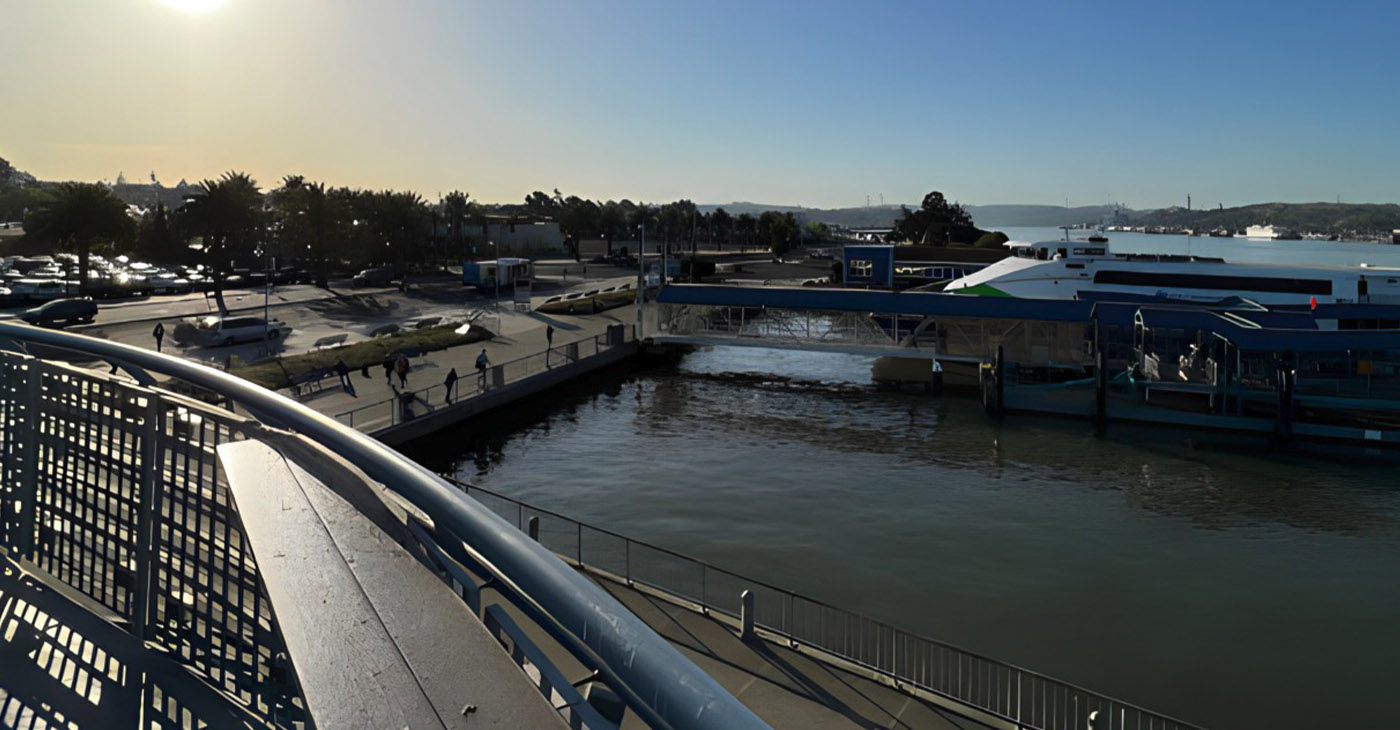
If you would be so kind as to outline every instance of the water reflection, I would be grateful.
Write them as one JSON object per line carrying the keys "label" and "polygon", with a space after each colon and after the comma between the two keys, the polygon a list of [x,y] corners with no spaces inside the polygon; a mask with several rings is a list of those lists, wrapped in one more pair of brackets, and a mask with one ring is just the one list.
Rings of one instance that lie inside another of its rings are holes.
{"label": "water reflection", "polygon": [[[1221,727],[1308,727],[1319,712],[1338,712],[1336,726],[1361,725],[1384,709],[1380,694],[1358,689],[1356,677],[1383,676],[1400,647],[1393,619],[1400,597],[1400,495],[1390,478],[1391,465],[1274,451],[1264,441],[1150,427],[1112,425],[1099,431],[1086,421],[1018,416],[995,421],[974,400],[888,393],[869,384],[869,360],[785,352],[717,350],[695,353],[675,368],[626,373],[564,395],[554,394],[412,447],[410,455],[435,468],[588,521],[956,643],[1204,723]],[[1347,653],[1344,671],[1336,670],[1336,653]]]}

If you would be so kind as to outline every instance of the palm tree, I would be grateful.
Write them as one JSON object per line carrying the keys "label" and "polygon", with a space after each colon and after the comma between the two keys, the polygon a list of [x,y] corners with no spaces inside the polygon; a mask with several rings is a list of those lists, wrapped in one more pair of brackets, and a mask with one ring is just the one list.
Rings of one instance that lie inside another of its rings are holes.
{"label": "palm tree", "polygon": [[281,236],[295,244],[295,251],[312,259],[316,286],[328,289],[329,241],[332,235],[342,227],[344,219],[338,198],[328,192],[325,184],[308,182],[301,176],[286,176],[283,181],[283,186],[268,195],[270,206],[279,218]]}
{"label": "palm tree", "polygon": [[464,237],[466,222],[471,210],[468,193],[454,190],[444,198],[444,211],[447,217],[450,235],[464,261],[467,256],[465,249]]}
{"label": "palm tree", "polygon": [[247,259],[256,254],[256,246],[262,241],[264,230],[263,197],[254,180],[245,173],[237,173],[229,171],[216,181],[206,180],[199,185],[206,192],[191,197],[179,211],[188,231],[202,239],[202,247],[212,271],[215,299],[221,315],[227,315],[227,308],[223,296],[223,282],[232,257]]}
{"label": "palm tree", "polygon": [[26,238],[36,242],[48,242],[64,247],[71,246],[76,249],[79,259],[79,293],[87,293],[89,286],[88,276],[91,247],[94,243],[102,240],[114,242],[127,239],[134,233],[135,223],[127,212],[127,206],[104,185],[88,183],[63,183],[52,196],[29,214],[25,220]]}

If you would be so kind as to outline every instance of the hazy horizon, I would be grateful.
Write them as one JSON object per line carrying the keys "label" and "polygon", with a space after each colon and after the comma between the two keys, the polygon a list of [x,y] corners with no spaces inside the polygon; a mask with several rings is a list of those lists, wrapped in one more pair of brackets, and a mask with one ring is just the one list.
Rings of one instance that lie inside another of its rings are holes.
{"label": "hazy horizon", "polygon": [[776,2],[687,5],[608,1],[593,4],[423,1],[394,4],[326,0],[4,0],[8,56],[18,70],[0,76],[9,111],[0,124],[0,156],[41,179],[147,181],[151,170],[167,185],[246,170],[266,189],[290,173],[346,187],[412,189],[429,199],[458,188],[485,202],[517,202],[536,189],[599,199],[731,201],[827,208],[916,202],[933,188],[964,204],[1125,205],[1138,209],[1184,205],[1188,193],[1198,208],[1270,202],[1400,201],[1400,156],[1391,126],[1400,102],[1385,92],[1399,67],[1390,32],[1400,24],[1400,7],[1376,3],[1179,3],[1157,8],[1065,4],[881,3],[850,6]]}

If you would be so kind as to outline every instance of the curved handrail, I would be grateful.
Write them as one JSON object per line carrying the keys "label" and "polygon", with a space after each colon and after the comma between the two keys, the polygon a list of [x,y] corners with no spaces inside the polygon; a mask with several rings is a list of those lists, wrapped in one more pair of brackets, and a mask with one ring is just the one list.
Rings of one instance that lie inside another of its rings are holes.
{"label": "curved handrail", "polygon": [[433,520],[464,540],[470,548],[576,639],[577,647],[598,658],[598,671],[611,686],[628,697],[629,704],[649,725],[678,729],[768,728],[763,721],[608,593],[481,504],[469,498],[439,476],[388,447],[286,397],[226,373],[131,345],[0,321],[0,337],[86,354],[122,366],[173,377],[224,395],[264,423],[289,430],[316,441],[409,500]]}

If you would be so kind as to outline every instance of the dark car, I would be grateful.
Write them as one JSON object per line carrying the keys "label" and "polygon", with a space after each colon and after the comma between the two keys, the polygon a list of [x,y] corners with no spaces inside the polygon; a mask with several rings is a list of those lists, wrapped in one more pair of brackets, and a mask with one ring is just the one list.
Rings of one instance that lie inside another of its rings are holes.
{"label": "dark car", "polygon": [[391,285],[395,277],[393,271],[388,268],[370,268],[362,271],[352,279],[353,285],[358,287],[365,286],[387,286]]}
{"label": "dark car", "polygon": [[30,324],[43,327],[60,327],[68,325],[93,322],[98,310],[96,303],[90,298],[66,298],[51,301],[41,306],[24,311],[19,318]]}

